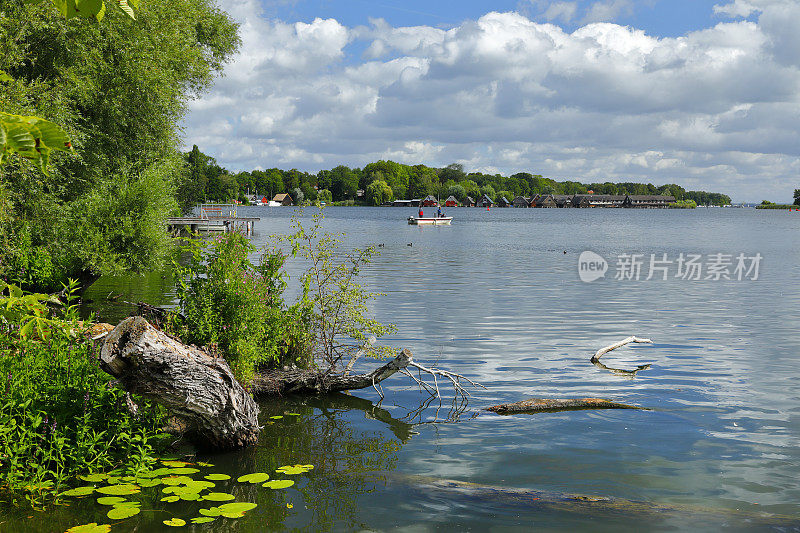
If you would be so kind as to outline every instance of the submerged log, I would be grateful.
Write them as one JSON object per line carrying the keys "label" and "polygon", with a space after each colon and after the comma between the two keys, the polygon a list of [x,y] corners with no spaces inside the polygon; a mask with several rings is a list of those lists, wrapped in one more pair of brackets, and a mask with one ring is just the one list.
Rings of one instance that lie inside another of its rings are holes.
{"label": "submerged log", "polygon": [[256,375],[250,385],[250,391],[256,396],[262,396],[292,394],[320,394],[375,387],[382,381],[412,365],[412,353],[407,349],[403,349],[393,360],[369,373],[354,375],[331,374],[316,370],[291,369],[287,370],[273,370],[261,372]]}
{"label": "submerged log", "polygon": [[184,345],[158,330],[141,317],[131,317],[122,321],[106,338],[101,351],[101,367],[116,378],[125,390],[160,403],[188,422],[205,446],[220,449],[229,449],[257,443],[260,428],[258,422],[258,407],[252,398],[237,381],[224,359],[210,356],[200,349]]}
{"label": "submerged log", "polygon": [[571,410],[602,409],[642,409],[641,407],[615,402],[609,400],[596,398],[556,399],[549,399],[533,398],[513,403],[501,404],[488,407],[485,410],[501,414],[518,414],[544,412],[553,412]]}

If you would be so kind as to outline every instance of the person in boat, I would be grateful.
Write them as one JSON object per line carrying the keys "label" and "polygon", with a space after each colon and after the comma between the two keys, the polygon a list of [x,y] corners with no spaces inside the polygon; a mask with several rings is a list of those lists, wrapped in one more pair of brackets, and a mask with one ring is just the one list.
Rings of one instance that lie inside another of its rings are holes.
{"label": "person in boat", "polygon": [[419,211],[419,218],[423,218],[423,210],[421,205],[420,204]]}
{"label": "person in boat", "polygon": [[438,218],[442,218],[443,216],[441,208],[441,206],[439,206],[437,210],[437,216]]}

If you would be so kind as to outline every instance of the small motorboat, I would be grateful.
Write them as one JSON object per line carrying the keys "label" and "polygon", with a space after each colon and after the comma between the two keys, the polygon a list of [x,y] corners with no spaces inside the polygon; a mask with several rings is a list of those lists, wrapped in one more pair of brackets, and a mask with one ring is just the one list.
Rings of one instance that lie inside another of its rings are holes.
{"label": "small motorboat", "polygon": [[453,217],[449,216],[437,217],[419,217],[409,216],[407,220],[409,225],[451,225]]}

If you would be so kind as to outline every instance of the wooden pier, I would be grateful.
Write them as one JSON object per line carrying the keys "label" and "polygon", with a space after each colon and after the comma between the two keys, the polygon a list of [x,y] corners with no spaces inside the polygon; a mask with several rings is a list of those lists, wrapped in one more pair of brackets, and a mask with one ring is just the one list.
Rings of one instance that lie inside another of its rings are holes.
{"label": "wooden pier", "polygon": [[168,230],[172,232],[182,229],[189,230],[194,233],[203,232],[207,233],[216,232],[227,232],[239,230],[248,235],[252,234],[254,223],[261,219],[257,217],[244,217],[238,216],[237,210],[239,206],[235,204],[205,204],[200,207],[200,216],[174,217],[167,219]]}

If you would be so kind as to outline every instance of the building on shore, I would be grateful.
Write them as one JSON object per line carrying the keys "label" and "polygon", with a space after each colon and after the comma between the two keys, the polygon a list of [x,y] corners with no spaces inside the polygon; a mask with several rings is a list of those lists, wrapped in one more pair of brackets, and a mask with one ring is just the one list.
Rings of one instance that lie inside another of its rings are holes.
{"label": "building on shore", "polygon": [[503,195],[497,202],[497,206],[499,207],[506,208],[511,206],[511,202],[505,197]]}
{"label": "building on shore", "polygon": [[531,200],[526,197],[522,196],[517,196],[513,199],[512,204],[514,208],[528,208]]}
{"label": "building on shore", "polygon": [[538,208],[556,208],[557,206],[555,200],[554,195],[550,194],[546,194],[542,195],[538,195],[533,203],[533,207]]}
{"label": "building on shore", "polygon": [[623,203],[623,207],[630,208],[667,208],[677,200],[672,196],[658,195],[627,195]]}
{"label": "building on shore", "polygon": [[427,195],[422,201],[421,207],[438,207],[439,204],[436,198],[431,195]]}
{"label": "building on shore", "polygon": [[[626,195],[613,195],[591,194],[587,194],[585,195],[575,195],[573,198],[573,205],[576,205],[576,199],[577,197],[579,207],[585,207],[594,208],[598,207],[607,208],[620,208],[625,200]],[[584,198],[586,201],[586,205],[583,205]]]}
{"label": "building on shore", "polygon": [[558,208],[569,208],[573,207],[572,199],[574,195],[553,195],[553,198]]}
{"label": "building on shore", "polygon": [[474,199],[472,197],[468,196],[467,196],[463,204],[464,207],[475,207],[476,203]]}
{"label": "building on shore", "polygon": [[477,205],[479,207],[493,207],[494,203],[489,196],[485,194],[478,200]]}
{"label": "building on shore", "polygon": [[279,193],[281,194],[276,194],[270,203],[270,205],[291,206],[294,204],[290,195],[286,193]]}
{"label": "building on shore", "polygon": [[458,201],[455,197],[451,195],[446,200],[444,204],[445,207],[456,207],[460,206]]}

